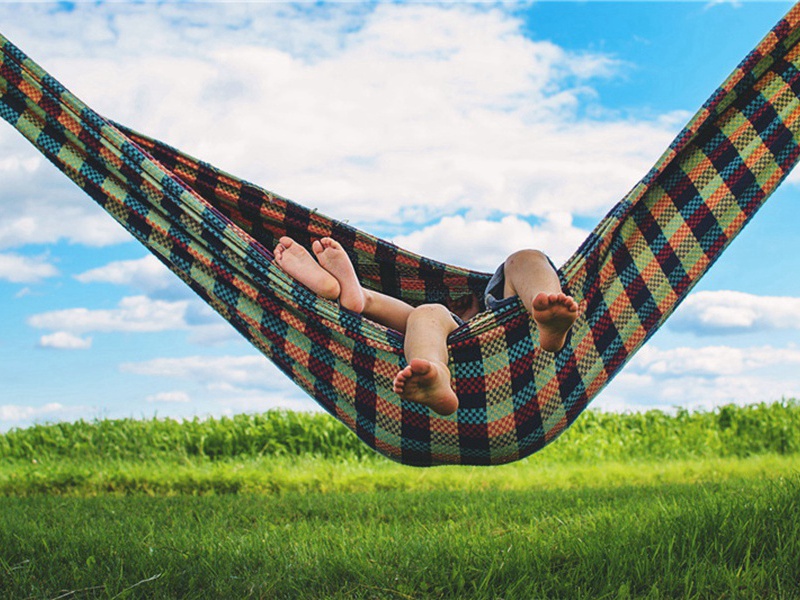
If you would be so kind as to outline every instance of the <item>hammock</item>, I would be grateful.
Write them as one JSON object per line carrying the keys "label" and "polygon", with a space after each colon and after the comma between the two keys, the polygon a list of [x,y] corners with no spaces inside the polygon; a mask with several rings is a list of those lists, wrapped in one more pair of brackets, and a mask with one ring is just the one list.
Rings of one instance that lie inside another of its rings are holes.
{"label": "hammock", "polygon": [[456,414],[443,417],[418,404],[402,400],[392,392],[392,379],[404,362],[402,336],[313,294],[274,265],[271,250],[280,236],[287,234],[308,247],[313,239],[330,235],[345,245],[363,285],[415,304],[452,300],[474,292],[481,296],[490,274],[459,268],[417,255],[278,196],[96,114],[1,35],[0,114],[305,391],[379,453],[409,465],[506,463],[530,455],[558,437],[667,318],[793,167],[797,159],[800,110],[800,4],[781,21],[703,106],[648,174],[607,215],[559,271],[564,288],[587,306],[562,350],[553,354],[538,350],[536,326],[520,301],[478,315],[449,336],[450,367],[460,404]]}

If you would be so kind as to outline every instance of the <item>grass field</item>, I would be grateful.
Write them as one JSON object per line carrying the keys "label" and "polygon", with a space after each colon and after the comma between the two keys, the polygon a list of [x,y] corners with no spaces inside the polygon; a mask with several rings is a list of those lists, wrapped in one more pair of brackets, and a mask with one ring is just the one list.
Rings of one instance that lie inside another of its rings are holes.
{"label": "grass field", "polygon": [[[104,422],[18,431],[0,437],[0,598],[796,598],[800,598],[800,452],[797,402],[779,403],[690,415],[592,415],[539,455],[503,467],[413,469],[347,447],[351,440],[315,451],[315,417],[308,417],[306,442],[301,445],[303,416],[281,414],[261,417],[293,423],[294,454],[287,453],[279,431],[272,429],[274,451],[266,451],[256,427],[248,440],[229,419],[212,425],[229,429],[226,451],[197,452],[200,424],[168,424],[175,436],[165,436],[161,422]],[[148,443],[124,442],[137,427]],[[240,428],[250,427],[253,419],[241,417]],[[721,443],[733,430],[736,444]]]}

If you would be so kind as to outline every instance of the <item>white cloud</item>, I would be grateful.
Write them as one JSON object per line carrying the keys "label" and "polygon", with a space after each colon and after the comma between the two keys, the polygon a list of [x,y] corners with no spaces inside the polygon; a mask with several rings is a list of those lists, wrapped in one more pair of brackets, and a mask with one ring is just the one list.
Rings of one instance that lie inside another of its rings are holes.
{"label": "white cloud", "polygon": [[56,403],[50,403],[40,407],[9,405],[4,405],[0,406],[0,421],[18,421],[44,415],[62,410],[64,408],[63,405]]}
{"label": "white cloud", "polygon": [[137,363],[128,363],[121,365],[121,371],[140,375],[175,380],[190,381],[204,389],[204,395],[213,398],[216,409],[224,414],[246,411],[261,411],[277,407],[298,410],[319,410],[319,406],[305,394],[287,377],[263,356],[255,354],[248,356],[193,356],[178,358],[163,358]]}
{"label": "white cloud", "polygon": [[740,8],[742,5],[742,0],[708,0],[704,6],[704,10],[709,10],[721,5],[730,5],[736,8]]}
{"label": "white cloud", "polygon": [[32,257],[11,253],[0,253],[0,280],[5,280],[15,283],[34,283],[46,278],[56,276],[58,272],[55,266],[48,262],[47,257]]}
{"label": "white cloud", "polygon": [[64,240],[96,247],[128,241],[130,236],[81,191],[61,174],[23,138],[3,121],[0,125],[0,154],[3,158],[0,162],[0,248],[9,248],[32,244],[49,244]]}
{"label": "white cloud", "polygon": [[226,384],[210,388],[219,399],[222,415],[232,415],[244,412],[262,412],[277,408],[302,412],[315,412],[323,409],[312,399],[295,388],[290,394],[278,391],[242,388]]}
{"label": "white cloud", "polygon": [[28,320],[29,325],[37,328],[64,331],[74,334],[80,334],[93,331],[100,332],[154,332],[188,328],[185,319],[188,305],[186,301],[172,302],[153,300],[145,296],[134,296],[121,299],[116,309],[104,310],[95,310],[80,308],[52,311],[31,316]]}
{"label": "white cloud", "polygon": [[[496,7],[415,5],[329,6],[311,14],[299,7],[250,5],[246,12],[236,5],[78,6],[70,13],[25,7],[13,18],[18,42],[97,109],[323,212],[355,222],[422,224],[466,210],[475,220],[492,213],[545,217],[554,211],[597,216],[634,184],[675,134],[680,123],[670,118],[641,121],[606,117],[601,121],[580,116],[598,102],[591,81],[618,75],[624,67],[612,57],[597,53],[571,53],[549,42],[532,41],[523,34],[521,20]],[[4,224],[29,219],[28,234],[6,237],[5,245],[63,237],[83,243],[111,243],[122,238],[116,229],[91,240],[85,232],[104,231],[97,222],[86,228],[92,214],[36,211],[33,202],[20,215],[0,215],[0,243]],[[139,44],[145,31],[149,44]]]}
{"label": "white cloud", "polygon": [[13,427],[21,427],[42,421],[53,422],[77,418],[87,411],[87,407],[77,406],[66,406],[59,403],[49,403],[39,406],[28,406],[8,404],[0,406],[0,432],[5,431]]}
{"label": "white cloud", "polygon": [[[404,236],[398,236],[394,241],[400,246],[429,257],[479,270],[494,271],[511,252],[526,248],[535,248],[547,253],[557,265],[563,263],[574,251],[589,232],[573,226],[570,213],[554,213],[548,215],[545,221],[535,226],[515,216],[506,216],[499,220],[470,220],[462,216],[446,217],[435,224]],[[470,265],[464,264],[464,257],[470,257]]]}
{"label": "white cloud", "polygon": [[148,297],[169,302],[174,307],[176,301],[186,299],[187,304],[183,317],[185,324],[190,330],[189,341],[197,345],[208,346],[241,339],[238,333],[207,304],[199,299],[195,293],[153,255],[148,255],[140,259],[114,262],[79,274],[75,278],[82,283],[106,283],[129,286],[146,293]]}
{"label": "white cloud", "polygon": [[274,383],[275,368],[265,357],[256,354],[248,356],[199,356],[175,358],[161,358],[139,363],[127,363],[120,366],[123,371],[144,375],[173,378],[186,378],[197,382],[216,383],[223,381],[238,385],[257,386],[268,386]]}
{"label": "white cloud", "polygon": [[170,392],[164,392],[152,395],[146,397],[146,401],[150,403],[189,403],[191,399],[188,393],[181,391],[174,391]]}
{"label": "white cloud", "polygon": [[671,328],[680,331],[687,331],[700,335],[732,334],[753,331],[764,331],[800,328],[800,298],[784,297],[760,296],[742,292],[724,290],[722,291],[706,291],[694,293],[687,298],[671,318]]}
{"label": "white cloud", "polygon": [[133,287],[149,295],[157,294],[163,296],[165,293],[170,296],[185,296],[188,289],[183,282],[153,255],[148,255],[140,259],[112,262],[104,266],[86,271],[74,277],[81,283],[91,283],[100,282]]}
{"label": "white cloud", "polygon": [[63,331],[58,331],[52,334],[42,336],[39,343],[40,347],[45,348],[72,350],[82,350],[91,348],[92,342],[92,338],[82,338],[73,334]]}
{"label": "white cloud", "polygon": [[709,346],[697,348],[681,347],[664,350],[645,345],[632,362],[632,371],[645,373],[655,376],[689,375],[698,376],[722,376],[739,374],[771,366],[785,366],[800,365],[800,348],[776,348],[769,346],[741,348],[726,346]]}
{"label": "white cloud", "polygon": [[793,346],[778,348],[769,346],[742,348],[726,346],[711,346],[696,348],[681,347],[663,350],[649,344],[641,350],[592,405],[609,410],[643,410],[654,408],[667,410],[676,406],[708,409],[728,403],[743,404],[778,400],[784,397],[800,397],[800,349]]}

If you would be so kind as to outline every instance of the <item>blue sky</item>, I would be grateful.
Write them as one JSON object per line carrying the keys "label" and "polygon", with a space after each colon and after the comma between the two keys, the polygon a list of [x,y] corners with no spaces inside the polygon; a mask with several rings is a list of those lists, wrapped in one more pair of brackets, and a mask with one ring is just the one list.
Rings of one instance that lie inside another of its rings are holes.
{"label": "blue sky", "polygon": [[[234,2],[198,4],[146,3],[0,4],[0,22],[6,35],[96,110],[277,192],[429,256],[473,268],[492,270],[507,253],[524,246],[546,249],[557,262],[566,259],[597,220],[637,182],[709,94],[792,5],[781,2],[706,3],[566,2],[482,4],[295,4]],[[0,127],[0,431],[40,422],[82,418],[217,415],[266,410],[278,406],[311,411],[316,406],[160,266],[5,123]],[[800,397],[800,264],[795,227],[799,216],[800,172],[787,181],[668,323],[593,404],[606,410],[712,406]]]}

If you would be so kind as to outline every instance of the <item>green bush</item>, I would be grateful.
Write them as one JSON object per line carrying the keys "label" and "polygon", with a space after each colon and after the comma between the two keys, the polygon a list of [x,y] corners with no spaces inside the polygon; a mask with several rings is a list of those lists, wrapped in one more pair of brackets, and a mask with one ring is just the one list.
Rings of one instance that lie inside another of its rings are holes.
{"label": "green bush", "polygon": [[[133,419],[85,421],[34,426],[0,435],[0,458],[34,460],[59,457],[79,458],[136,459],[198,457],[214,460],[240,457],[312,455],[327,458],[367,458],[375,454],[343,425],[327,414],[270,411],[263,414],[188,420],[160,419],[138,420]],[[666,459],[719,457],[741,457],[769,453],[784,455],[800,453],[800,404],[795,399],[742,406],[727,405],[710,412],[678,410],[672,415],[659,410],[622,414],[585,411],[560,439],[545,450],[543,459],[566,462],[599,460]]]}
{"label": "green bush", "polygon": [[578,418],[557,443],[551,445],[547,450],[553,458],[568,461],[598,459],[602,460],[613,459],[661,458],[666,459],[725,457],[741,457],[769,453],[786,455],[800,452],[800,403],[792,399],[744,406],[726,405],[709,412],[677,409],[674,415],[657,410],[621,414],[587,411]]}
{"label": "green bush", "polygon": [[341,456],[358,457],[372,453],[351,432],[327,414],[270,411],[264,414],[189,420],[159,419],[139,420],[133,419],[85,421],[32,426],[26,429],[17,429],[0,436],[0,457],[31,460],[53,457],[121,459],[167,457],[205,457],[211,459],[273,455],[313,455],[329,458]]}

